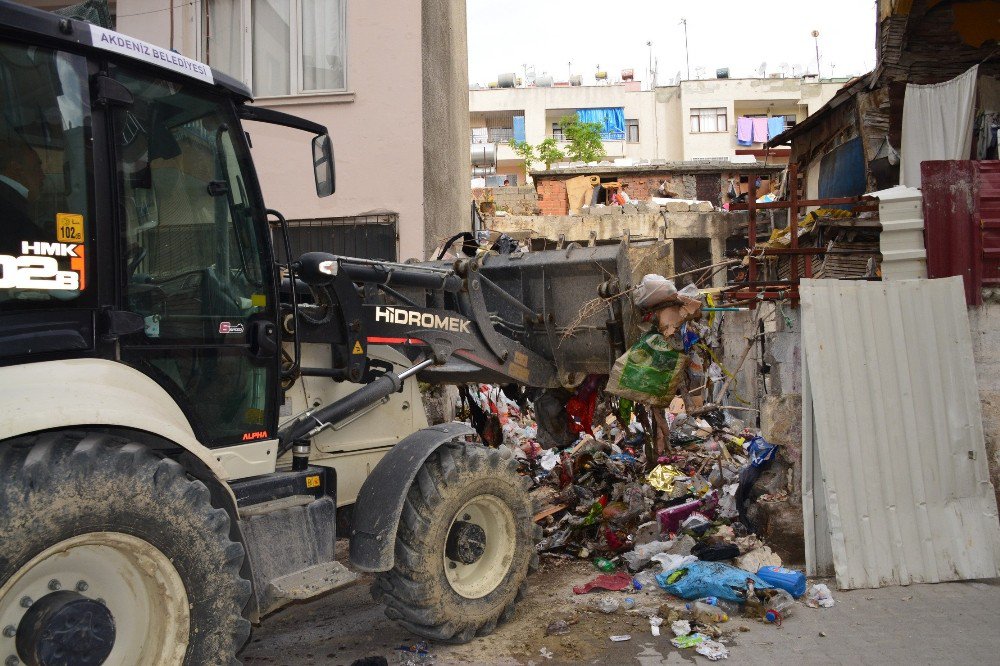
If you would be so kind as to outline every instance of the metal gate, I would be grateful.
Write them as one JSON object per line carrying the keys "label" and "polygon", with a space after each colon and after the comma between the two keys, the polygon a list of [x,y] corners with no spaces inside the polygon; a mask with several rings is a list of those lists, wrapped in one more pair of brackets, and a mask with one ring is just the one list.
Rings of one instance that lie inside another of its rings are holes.
{"label": "metal gate", "polygon": [[[289,221],[289,238],[293,257],[297,257],[306,252],[319,251],[345,256],[392,261],[398,261],[398,213],[386,212],[347,217]],[[279,238],[276,247],[282,247]]]}

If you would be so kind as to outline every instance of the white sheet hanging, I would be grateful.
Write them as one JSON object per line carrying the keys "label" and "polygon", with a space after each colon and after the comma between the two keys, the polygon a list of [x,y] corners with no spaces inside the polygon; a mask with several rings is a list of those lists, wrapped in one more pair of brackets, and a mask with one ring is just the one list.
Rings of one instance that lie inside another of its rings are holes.
{"label": "white sheet hanging", "polygon": [[905,94],[902,123],[900,185],[920,188],[920,163],[929,160],[969,159],[972,139],[974,103],[978,70],[978,64],[952,80],[941,83],[926,85],[907,84]]}

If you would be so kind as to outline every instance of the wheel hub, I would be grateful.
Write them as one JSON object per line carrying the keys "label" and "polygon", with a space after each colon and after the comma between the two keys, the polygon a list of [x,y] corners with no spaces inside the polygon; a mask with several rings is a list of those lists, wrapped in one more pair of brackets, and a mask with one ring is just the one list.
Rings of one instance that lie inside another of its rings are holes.
{"label": "wheel hub", "polygon": [[486,531],[477,524],[464,521],[456,521],[451,528],[446,545],[446,554],[449,559],[466,564],[473,564],[482,557],[486,549]]}
{"label": "wheel hub", "polygon": [[489,493],[483,493],[472,498],[455,513],[445,539],[442,557],[445,575],[452,589],[459,595],[468,599],[479,599],[493,592],[507,576],[516,553],[517,533],[515,518],[510,508],[501,498]]}
{"label": "wheel hub", "polygon": [[98,666],[105,661],[113,649],[115,640],[115,622],[110,610],[103,604],[72,591],[57,591],[46,595],[32,604],[17,627],[16,644],[18,655],[25,663],[34,666],[44,666],[70,663],[82,666]]}

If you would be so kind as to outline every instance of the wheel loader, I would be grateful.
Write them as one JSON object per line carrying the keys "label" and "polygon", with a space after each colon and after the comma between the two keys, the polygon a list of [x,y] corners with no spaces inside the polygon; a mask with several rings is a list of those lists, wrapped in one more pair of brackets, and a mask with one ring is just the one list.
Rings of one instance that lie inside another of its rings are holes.
{"label": "wheel loader", "polygon": [[[532,505],[509,448],[485,448],[463,422],[428,426],[416,379],[432,383],[486,382],[544,389],[572,384],[590,372],[607,372],[632,323],[627,300],[616,298],[630,280],[626,245],[464,258],[452,263],[402,264],[314,252],[290,258],[286,221],[265,205],[250,155],[249,134],[258,123],[277,125],[305,138],[301,158],[313,162],[317,197],[335,193],[333,143],[325,126],[255,105],[247,86],[197,61],[96,25],[0,0],[0,661],[4,664],[234,664],[254,622],[283,606],[350,584],[362,571],[373,574],[372,592],[392,618],[417,635],[439,641],[466,642],[509,619],[537,560]],[[350,568],[335,559],[338,524],[350,540]],[[582,302],[601,296],[608,304],[578,316]]]}

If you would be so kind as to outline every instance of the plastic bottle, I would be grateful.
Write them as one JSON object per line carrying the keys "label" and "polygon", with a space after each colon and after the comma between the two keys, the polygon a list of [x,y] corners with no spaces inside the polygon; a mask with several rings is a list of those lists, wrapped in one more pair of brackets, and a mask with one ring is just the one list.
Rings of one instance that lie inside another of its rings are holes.
{"label": "plastic bottle", "polygon": [[603,557],[599,557],[594,559],[593,563],[596,568],[603,572],[608,573],[615,571],[616,565],[611,561]]}
{"label": "plastic bottle", "polygon": [[696,601],[718,607],[730,617],[733,617],[739,614],[740,610],[739,604],[713,596],[697,599]]}
{"label": "plastic bottle", "polygon": [[597,599],[596,604],[597,608],[602,612],[606,614],[610,614],[615,612],[620,608],[620,603],[616,598],[606,595]]}
{"label": "plastic bottle", "polygon": [[764,616],[765,621],[774,623],[780,626],[784,618],[788,617],[792,612],[795,602],[793,597],[786,591],[780,588],[775,590],[769,601],[766,605]]}
{"label": "plastic bottle", "polygon": [[707,623],[717,623],[729,621],[728,615],[719,607],[699,600],[685,604],[686,609],[694,614],[695,619],[700,622]]}

